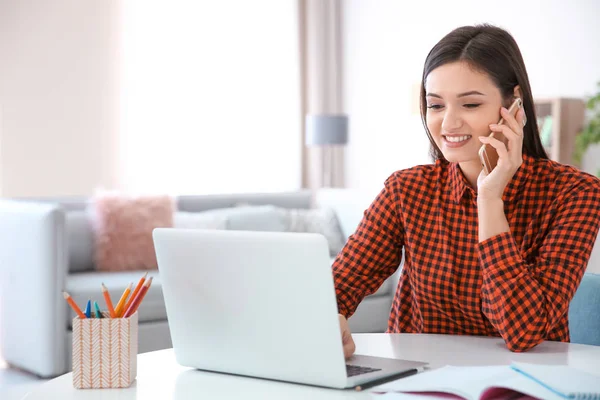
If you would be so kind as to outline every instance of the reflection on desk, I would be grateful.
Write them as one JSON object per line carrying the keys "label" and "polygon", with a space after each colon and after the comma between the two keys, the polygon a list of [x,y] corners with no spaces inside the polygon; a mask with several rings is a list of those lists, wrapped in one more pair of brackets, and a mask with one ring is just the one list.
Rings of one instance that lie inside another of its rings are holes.
{"label": "reflection on desk", "polygon": [[[238,398],[243,395],[244,399],[251,398],[287,399],[291,400],[322,399],[370,399],[374,396],[367,392],[358,392],[352,389],[343,390],[323,388],[255,378],[235,376],[224,374],[201,371],[191,369],[180,372],[176,378],[173,399],[178,400],[196,398],[209,394],[208,398]],[[232,386],[232,376],[237,381]]]}

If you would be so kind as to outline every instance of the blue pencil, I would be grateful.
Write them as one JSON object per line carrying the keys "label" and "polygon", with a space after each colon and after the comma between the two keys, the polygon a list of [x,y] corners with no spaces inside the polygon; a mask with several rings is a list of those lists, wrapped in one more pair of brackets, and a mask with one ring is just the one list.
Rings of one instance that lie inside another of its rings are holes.
{"label": "blue pencil", "polygon": [[96,318],[102,318],[102,314],[98,304],[95,300],[94,304],[96,316]]}
{"label": "blue pencil", "polygon": [[88,319],[89,318],[91,317],[91,300],[88,300],[84,313]]}

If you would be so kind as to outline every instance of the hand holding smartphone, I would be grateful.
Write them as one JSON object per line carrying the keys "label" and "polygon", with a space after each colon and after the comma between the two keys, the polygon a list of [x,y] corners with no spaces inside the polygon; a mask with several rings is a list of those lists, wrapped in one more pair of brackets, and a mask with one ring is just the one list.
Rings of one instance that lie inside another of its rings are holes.
{"label": "hand holding smartphone", "polygon": [[[479,156],[483,166],[484,171],[488,174],[496,167],[499,157],[498,153],[494,147],[488,144],[483,144],[479,151]],[[508,109],[509,115],[510,113],[515,118],[518,111],[522,106],[522,101],[518,96]],[[500,132],[491,132],[488,137],[491,137],[501,141],[506,145],[508,145],[508,139]],[[502,117],[497,124],[502,125],[506,123]]]}

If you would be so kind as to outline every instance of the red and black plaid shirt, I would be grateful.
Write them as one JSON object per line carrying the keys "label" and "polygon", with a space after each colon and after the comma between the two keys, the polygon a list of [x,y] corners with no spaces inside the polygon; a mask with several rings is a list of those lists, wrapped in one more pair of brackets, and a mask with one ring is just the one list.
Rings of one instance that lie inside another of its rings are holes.
{"label": "red and black plaid shirt", "polygon": [[510,233],[503,233],[479,243],[476,194],[456,164],[443,161],[396,172],[386,180],[384,188],[365,212],[361,223],[336,258],[333,268],[339,312],[349,318],[365,296],[375,292],[399,266],[403,248],[405,257],[388,324],[388,333],[411,332],[501,336],[511,351],[526,351],[544,340],[569,341],[568,307],[586,268],[600,225],[600,180],[569,166],[524,155],[523,163],[505,190],[503,197],[505,213],[510,227]]}

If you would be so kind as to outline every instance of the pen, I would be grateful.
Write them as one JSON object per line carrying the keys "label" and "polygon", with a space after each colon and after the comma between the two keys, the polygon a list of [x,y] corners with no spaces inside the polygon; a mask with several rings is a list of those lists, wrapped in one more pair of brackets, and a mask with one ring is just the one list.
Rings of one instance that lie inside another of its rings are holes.
{"label": "pen", "polygon": [[63,291],[63,295],[65,299],[71,307],[81,319],[85,319],[86,317],[85,315],[77,305],[72,298],[67,292]]}
{"label": "pen", "polygon": [[109,294],[108,290],[104,284],[103,282],[102,284],[102,290],[105,301],[111,318],[115,318],[115,311],[113,307],[112,301]]}
{"label": "pen", "polygon": [[425,370],[422,367],[420,368],[416,368],[405,371],[400,373],[374,380],[375,381],[368,382],[363,385],[356,386],[355,389],[357,391],[361,391],[390,382],[396,380],[414,375]]}
{"label": "pen", "polygon": [[131,290],[133,283],[130,283],[126,289],[125,290],[115,308],[115,314],[117,318],[121,317],[123,313],[123,309],[126,301],[128,297],[131,292]]}
{"label": "pen", "polygon": [[96,315],[96,318],[102,318],[102,314],[98,304],[95,300],[94,302],[95,311]]}
{"label": "pen", "polygon": [[91,300],[88,300],[84,313],[88,319],[89,318],[91,317]]}

